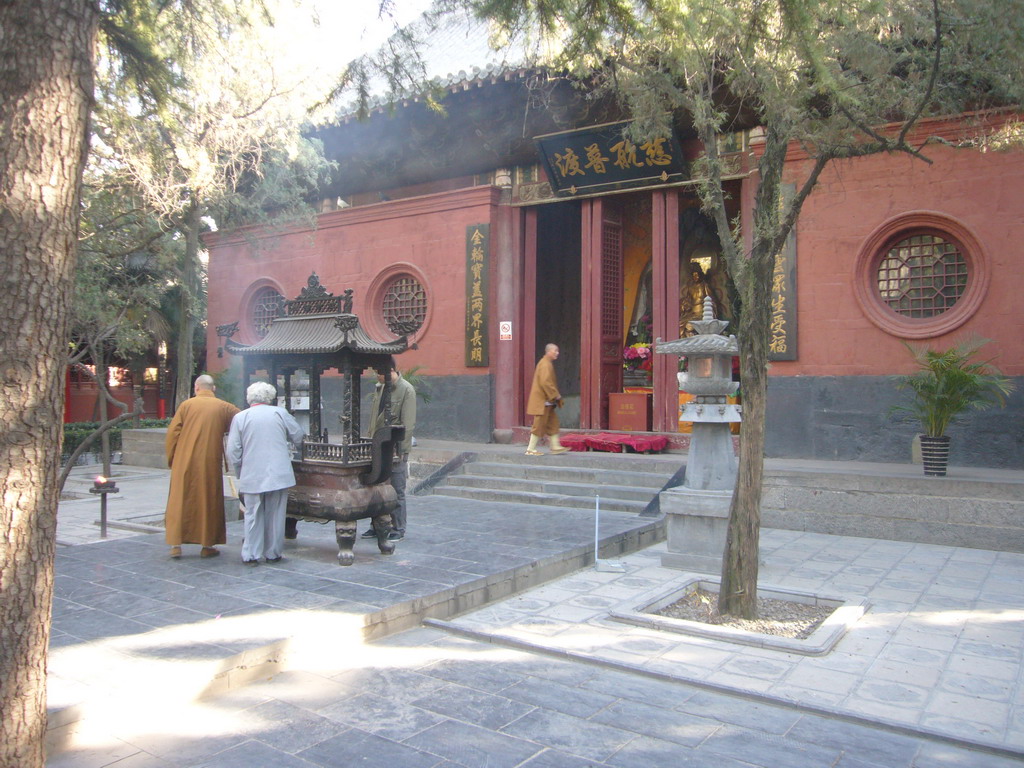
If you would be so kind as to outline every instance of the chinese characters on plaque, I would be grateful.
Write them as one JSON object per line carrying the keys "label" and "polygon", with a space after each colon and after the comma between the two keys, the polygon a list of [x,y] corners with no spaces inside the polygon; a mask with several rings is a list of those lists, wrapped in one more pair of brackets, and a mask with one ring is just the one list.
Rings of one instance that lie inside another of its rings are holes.
{"label": "chinese characters on plaque", "polygon": [[489,223],[467,226],[466,243],[467,254],[466,269],[466,367],[488,366],[489,362],[488,349],[488,337]]}
{"label": "chinese characters on plaque", "polygon": [[[797,359],[796,267],[796,240],[795,231],[791,231],[781,251],[776,257],[772,277],[771,310],[771,335],[769,341],[769,361],[789,361]],[[789,201],[795,193],[795,185],[786,185],[783,192],[784,200]]]}
{"label": "chinese characters on plaque", "polygon": [[679,144],[674,135],[634,142],[624,134],[629,122],[623,122],[537,137],[536,141],[547,168],[548,177],[556,194],[571,195],[592,193],[608,189],[643,186],[684,180],[688,178],[688,167]]}

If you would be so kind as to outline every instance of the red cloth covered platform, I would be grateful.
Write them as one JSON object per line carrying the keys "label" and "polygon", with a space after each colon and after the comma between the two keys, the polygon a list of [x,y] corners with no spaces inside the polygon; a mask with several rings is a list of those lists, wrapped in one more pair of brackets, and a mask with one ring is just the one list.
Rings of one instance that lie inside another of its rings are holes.
{"label": "red cloth covered platform", "polygon": [[660,435],[605,433],[595,434],[568,434],[560,436],[560,443],[574,451],[580,451],[625,452],[629,451],[642,453],[659,452],[665,449],[668,444],[668,439]]}

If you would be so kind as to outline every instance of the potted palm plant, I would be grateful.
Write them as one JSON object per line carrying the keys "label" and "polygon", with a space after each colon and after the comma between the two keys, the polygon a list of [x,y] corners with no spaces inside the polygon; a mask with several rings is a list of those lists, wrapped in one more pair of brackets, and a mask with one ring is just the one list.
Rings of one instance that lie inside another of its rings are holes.
{"label": "potted palm plant", "polygon": [[1012,382],[995,368],[990,360],[978,361],[972,359],[989,340],[972,336],[943,351],[938,351],[905,343],[918,367],[917,371],[909,375],[896,377],[896,388],[910,393],[910,402],[905,405],[897,405],[891,410],[907,413],[920,422],[923,432],[920,437],[924,474],[928,476],[946,476],[950,439],[946,432],[948,425],[965,411],[984,409],[992,406],[1005,404],[1005,398],[1013,389]]}

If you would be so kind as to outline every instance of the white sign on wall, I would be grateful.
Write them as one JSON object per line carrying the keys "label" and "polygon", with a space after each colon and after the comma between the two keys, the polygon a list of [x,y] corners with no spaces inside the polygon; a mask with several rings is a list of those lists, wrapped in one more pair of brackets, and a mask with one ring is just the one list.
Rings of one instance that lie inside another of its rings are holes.
{"label": "white sign on wall", "polygon": [[512,321],[500,321],[499,326],[499,339],[502,341],[508,341],[512,340]]}

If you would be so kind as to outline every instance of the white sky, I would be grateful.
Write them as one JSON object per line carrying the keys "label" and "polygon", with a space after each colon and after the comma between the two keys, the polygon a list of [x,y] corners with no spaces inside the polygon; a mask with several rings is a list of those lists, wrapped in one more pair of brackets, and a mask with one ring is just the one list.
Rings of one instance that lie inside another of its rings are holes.
{"label": "white sky", "polygon": [[304,0],[303,5],[320,16],[320,24],[315,45],[311,46],[323,59],[323,65],[336,70],[360,54],[378,48],[393,31],[396,22],[401,26],[412,22],[430,6],[430,0],[393,0],[393,17],[379,18],[379,0]]}

